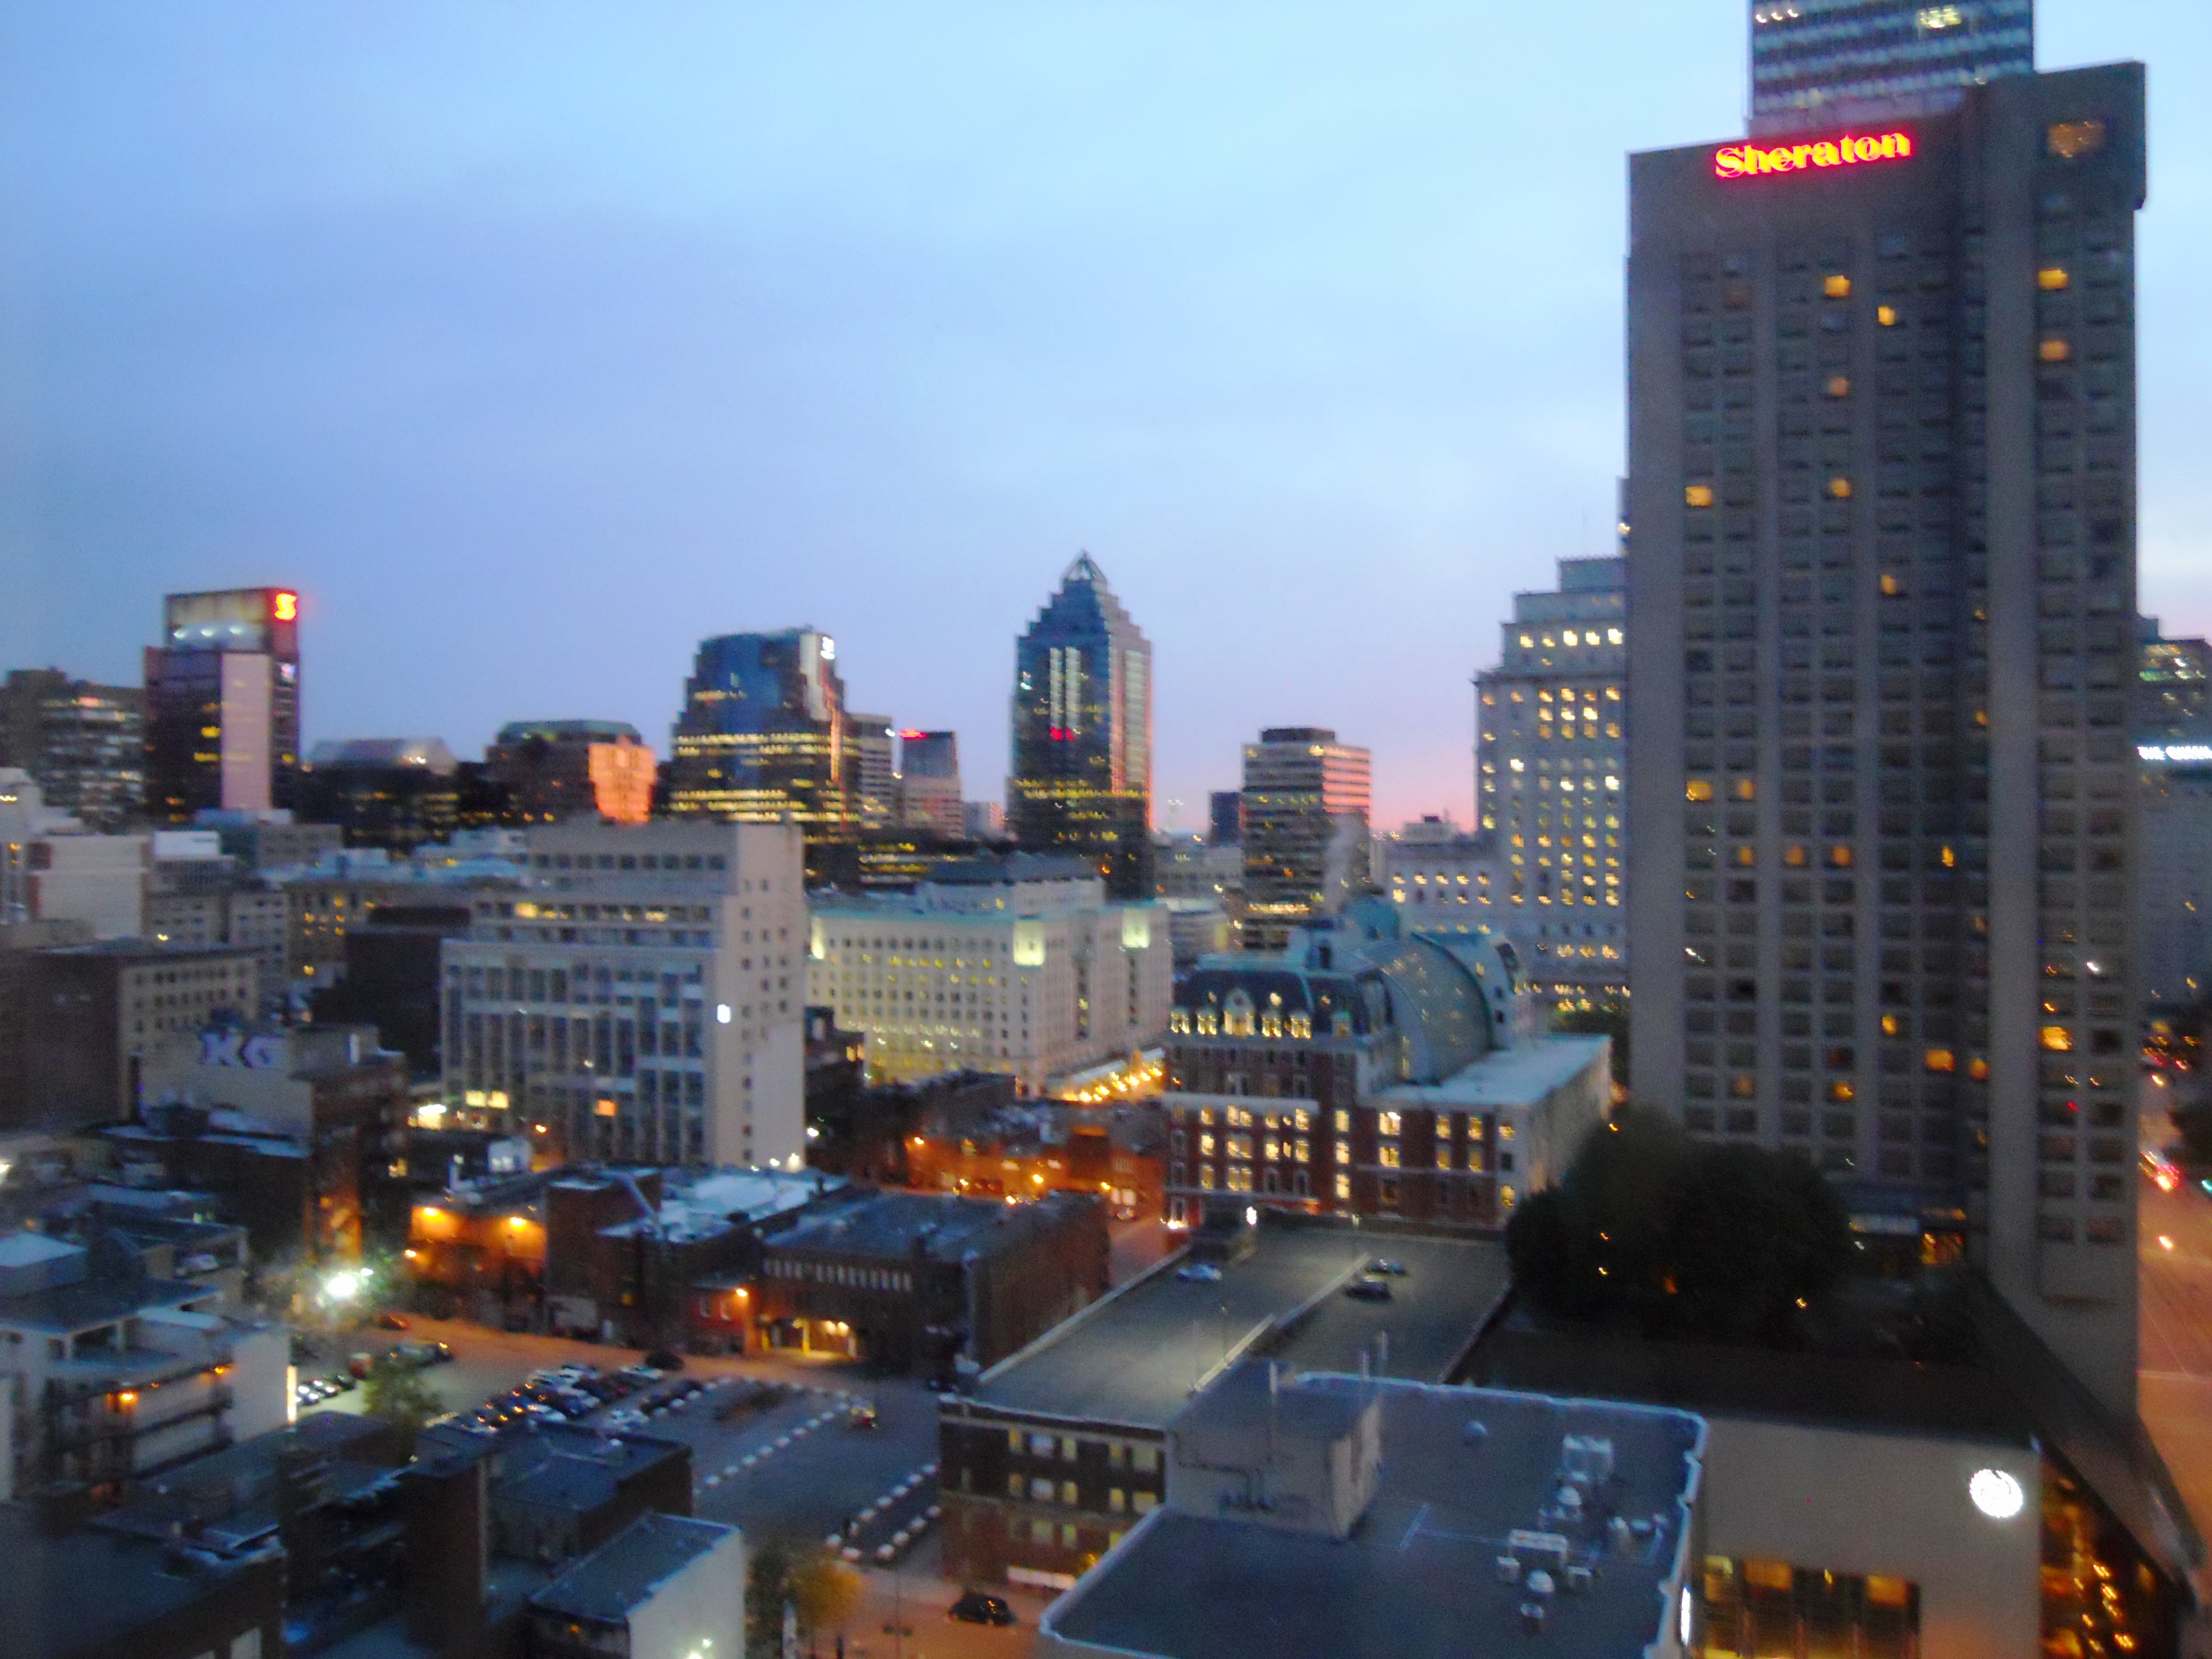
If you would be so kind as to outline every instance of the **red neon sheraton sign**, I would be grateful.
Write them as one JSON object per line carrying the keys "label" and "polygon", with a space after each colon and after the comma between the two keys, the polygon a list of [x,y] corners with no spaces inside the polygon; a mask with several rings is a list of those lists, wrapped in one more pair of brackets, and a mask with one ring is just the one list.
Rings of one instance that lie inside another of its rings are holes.
{"label": "red neon sheraton sign", "polygon": [[1802,170],[1820,170],[1906,159],[1915,152],[1911,137],[1900,130],[1874,135],[1844,134],[1816,141],[1771,146],[1748,143],[1723,147],[1713,154],[1714,177],[1727,179]]}

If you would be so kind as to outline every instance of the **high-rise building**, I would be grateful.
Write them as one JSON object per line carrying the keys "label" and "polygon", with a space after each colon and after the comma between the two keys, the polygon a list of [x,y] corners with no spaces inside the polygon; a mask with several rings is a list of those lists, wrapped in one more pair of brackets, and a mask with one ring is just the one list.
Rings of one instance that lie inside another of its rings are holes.
{"label": "high-rise building", "polygon": [[1370,876],[1370,755],[1367,749],[1339,743],[1334,731],[1312,726],[1263,729],[1259,742],[1243,745],[1241,820],[1245,908],[1239,931],[1245,949],[1273,951],[1284,948],[1291,929],[1321,915],[1334,914],[1367,890]]}
{"label": "high-rise building", "polygon": [[2138,617],[2139,664],[2133,727],[2139,742],[2156,743],[2165,739],[2204,738],[2212,730],[2212,643],[2202,638],[2170,638],[2163,635],[2156,618]]}
{"label": "high-rise building", "polygon": [[458,826],[459,802],[456,759],[442,739],[432,737],[320,741],[309,753],[294,781],[295,810],[303,821],[338,826],[349,848],[377,847],[404,853],[426,842],[447,841]]}
{"label": "high-rise building", "polygon": [[1626,995],[1628,940],[1623,893],[1627,719],[1624,702],[1628,561],[1621,556],[1561,560],[1557,591],[1516,594],[1513,619],[1502,625],[1499,665],[1478,673],[1477,830],[1496,844],[1498,879],[1491,885],[1489,921],[1516,945],[1533,986],[1561,1004],[1617,1004]]}
{"label": "high-rise building", "polygon": [[859,824],[865,829],[886,829],[898,823],[898,774],[896,731],[888,716],[854,713],[847,716],[855,757],[854,809]]}
{"label": "high-rise building", "polygon": [[969,833],[966,823],[955,732],[905,731],[900,734],[899,817],[908,825],[928,829],[943,836],[962,836]]}
{"label": "high-rise building", "polygon": [[700,645],[683,713],[675,725],[667,776],[668,810],[676,817],[702,816],[746,822],[796,821],[810,840],[848,838],[860,823],[863,779],[857,720],[848,713],[834,640],[810,628],[773,634],[741,634],[708,639]]}
{"label": "high-rise building", "polygon": [[445,1012],[441,1047],[448,1100],[454,1108],[489,1111],[545,1136],[570,1159],[727,1164],[798,1161],[802,1155],[806,928],[801,838],[792,826],[660,821],[629,827],[576,819],[531,830],[527,893],[476,893],[471,935],[443,945]]}
{"label": "high-rise building", "polygon": [[1679,1109],[1698,1134],[1798,1150],[1838,1181],[1855,1214],[1877,1225],[1958,1237],[2005,1299],[2107,1407],[2132,1419],[2136,1373],[2135,1088],[2136,1051],[2133,224],[2146,180],[2142,70],[2124,65],[1993,77],[1942,113],[1891,114],[1785,143],[1735,141],[1633,156],[1628,292],[1631,569],[1632,1094]]}
{"label": "high-rise building", "polygon": [[70,678],[58,669],[11,670],[0,690],[0,765],[21,768],[39,783],[47,805],[78,817],[95,830],[118,830],[142,811],[144,794],[145,757],[143,694],[138,688],[106,686]]}
{"label": "high-rise building", "polygon": [[641,823],[650,816],[658,763],[635,728],[624,722],[580,720],[516,721],[502,726],[486,755],[485,779],[507,791],[504,813],[508,821],[522,823],[557,822],[573,813],[594,813],[614,823]]}
{"label": "high-rise building", "polygon": [[1151,647],[1087,553],[1079,556],[1018,644],[1007,821],[1013,840],[1027,851],[1069,853],[1094,861],[1114,897],[1135,901],[1152,894],[1150,813],[1152,732]]}
{"label": "high-rise building", "polygon": [[1208,842],[1214,846],[1236,846],[1241,842],[1243,797],[1242,790],[1211,791],[1208,797]]}
{"label": "high-rise building", "polygon": [[1954,110],[1969,88],[2034,71],[2033,0],[1965,0],[1934,4],[1918,0],[1753,0],[1751,9],[1751,132],[1760,136]]}
{"label": "high-rise building", "polygon": [[162,644],[145,653],[146,810],[157,821],[182,823],[210,808],[254,811],[289,805],[289,786],[298,762],[300,730],[299,598],[295,592],[273,587],[167,596]]}

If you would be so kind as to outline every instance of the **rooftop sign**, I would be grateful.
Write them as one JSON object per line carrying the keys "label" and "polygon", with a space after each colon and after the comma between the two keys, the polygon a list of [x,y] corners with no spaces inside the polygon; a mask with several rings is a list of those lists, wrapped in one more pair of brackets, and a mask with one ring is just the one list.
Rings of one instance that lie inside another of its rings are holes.
{"label": "rooftop sign", "polygon": [[1795,171],[1827,169],[1910,158],[1914,150],[1912,137],[1902,131],[1894,131],[1876,135],[1842,134],[1831,138],[1771,146],[1748,143],[1722,147],[1713,154],[1714,177],[1727,179]]}

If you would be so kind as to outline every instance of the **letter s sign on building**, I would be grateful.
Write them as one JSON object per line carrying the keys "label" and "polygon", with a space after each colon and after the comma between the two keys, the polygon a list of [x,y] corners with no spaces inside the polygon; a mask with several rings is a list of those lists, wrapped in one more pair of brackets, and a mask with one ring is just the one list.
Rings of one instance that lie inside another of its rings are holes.
{"label": "letter s sign on building", "polygon": [[1803,170],[1819,170],[1907,159],[1914,153],[1913,139],[1907,132],[1894,131],[1876,135],[1841,134],[1830,138],[1774,146],[1764,146],[1752,143],[1721,147],[1712,155],[1715,178],[1730,179]]}

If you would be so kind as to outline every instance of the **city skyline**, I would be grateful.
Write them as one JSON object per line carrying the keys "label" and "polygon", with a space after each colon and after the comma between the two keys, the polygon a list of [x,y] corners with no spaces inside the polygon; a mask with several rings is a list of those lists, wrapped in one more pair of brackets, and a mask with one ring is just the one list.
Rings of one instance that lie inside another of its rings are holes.
{"label": "city skyline", "polygon": [[[1155,638],[1159,660],[1155,820],[1194,830],[1254,729],[1323,724],[1375,749],[1378,827],[1431,811],[1471,818],[1472,686],[1524,573],[1608,550],[1619,439],[1623,152],[1742,130],[1743,13],[1716,0],[1658,17],[1605,8],[1569,46],[1534,18],[1304,13],[1014,24],[988,12],[923,41],[888,21],[864,48],[793,25],[688,28],[665,13],[610,55],[584,22],[558,17],[510,63],[511,31],[392,12],[365,44],[337,20],[258,29],[249,7],[118,40],[59,15],[23,21],[9,101],[23,159],[0,170],[19,228],[0,311],[0,417],[27,437],[0,556],[28,577],[0,622],[0,659],[127,684],[160,593],[283,580],[306,598],[307,741],[431,730],[473,753],[507,720],[576,715],[630,720],[661,750],[699,635],[815,623],[839,638],[856,706],[966,736],[969,793],[994,798],[1006,769],[1003,682],[1038,585],[1088,546]],[[2045,67],[2130,56],[2151,60],[2154,179],[2142,252],[2144,609],[2185,635],[2212,626],[2211,488],[2189,465],[2212,343],[2188,295],[2206,229],[2205,19],[2179,4],[2117,14],[2047,4],[2038,29]],[[1323,597],[1343,646],[1291,690],[1263,642],[1309,620]],[[899,90],[918,51],[951,95]],[[101,615],[77,602],[86,573],[128,601]],[[222,108],[232,71],[262,90]]]}

